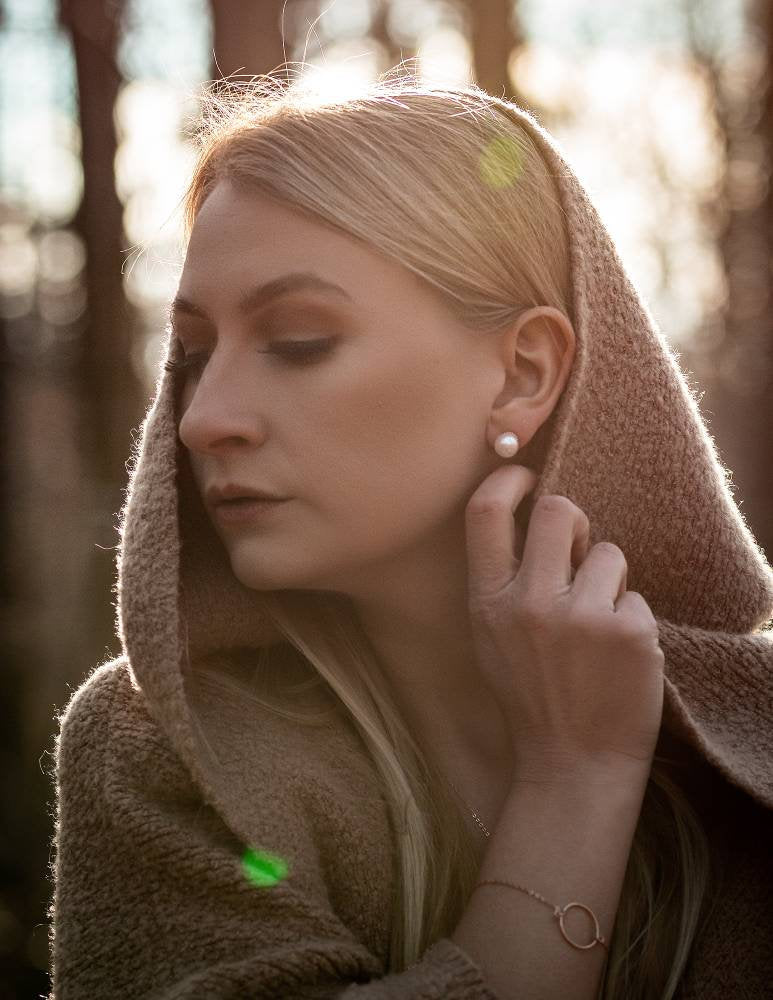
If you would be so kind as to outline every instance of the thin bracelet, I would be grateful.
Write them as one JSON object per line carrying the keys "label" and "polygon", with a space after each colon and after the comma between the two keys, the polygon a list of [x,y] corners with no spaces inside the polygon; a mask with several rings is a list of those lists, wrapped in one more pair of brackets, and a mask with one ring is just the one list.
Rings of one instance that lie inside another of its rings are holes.
{"label": "thin bracelet", "polygon": [[[561,932],[566,941],[576,949],[585,950],[593,947],[598,943],[608,952],[609,950],[604,937],[600,933],[600,929],[597,918],[591,909],[584,904],[577,902],[570,902],[563,907],[549,902],[542,896],[533,890],[505,881],[487,879],[475,884],[474,889],[484,885],[500,885],[514,888],[527,894],[551,907],[554,915],[558,920]],[[593,941],[584,945],[574,942],[568,935],[564,927],[563,920],[566,913],[571,907],[582,908],[592,917],[595,927],[595,935]]]}

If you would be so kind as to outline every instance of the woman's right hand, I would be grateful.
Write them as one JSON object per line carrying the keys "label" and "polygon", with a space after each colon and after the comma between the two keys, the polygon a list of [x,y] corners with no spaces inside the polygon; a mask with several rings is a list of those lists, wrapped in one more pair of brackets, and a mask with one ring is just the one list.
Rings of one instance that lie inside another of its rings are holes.
{"label": "woman's right hand", "polygon": [[659,645],[657,622],[641,594],[626,590],[627,561],[618,546],[602,541],[589,548],[589,520],[583,511],[563,495],[545,495],[535,502],[524,541],[514,521],[515,510],[539,479],[527,467],[511,464],[498,467],[476,490],[466,506],[468,605],[479,669],[500,705],[513,744],[515,780],[550,783],[583,774],[648,776],[662,720],[664,655]]}

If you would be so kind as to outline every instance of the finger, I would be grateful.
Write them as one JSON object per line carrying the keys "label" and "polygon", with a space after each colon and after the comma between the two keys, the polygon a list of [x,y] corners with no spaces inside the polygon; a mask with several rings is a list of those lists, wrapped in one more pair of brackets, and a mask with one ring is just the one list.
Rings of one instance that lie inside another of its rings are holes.
{"label": "finger", "polygon": [[588,519],[584,512],[565,496],[549,494],[537,498],[529,523],[521,564],[517,574],[527,590],[548,595],[570,587],[573,566],[580,566],[588,551],[590,530]]}
{"label": "finger", "polygon": [[657,620],[645,598],[639,592],[627,590],[617,602],[615,610],[618,613],[624,613],[637,618],[640,622],[648,624],[654,637],[658,638],[659,630]]}
{"label": "finger", "polygon": [[479,598],[495,594],[512,582],[520,564],[516,554],[516,529],[514,513],[524,498],[538,483],[538,475],[527,467],[518,465],[502,465],[486,478],[469,500],[465,512],[466,541],[468,574],[468,592],[471,597]]}
{"label": "finger", "polygon": [[615,544],[608,542],[600,542],[593,545],[575,574],[572,589],[579,603],[588,603],[596,607],[602,605],[614,612],[616,603],[624,596],[627,586],[627,561],[621,549]]}

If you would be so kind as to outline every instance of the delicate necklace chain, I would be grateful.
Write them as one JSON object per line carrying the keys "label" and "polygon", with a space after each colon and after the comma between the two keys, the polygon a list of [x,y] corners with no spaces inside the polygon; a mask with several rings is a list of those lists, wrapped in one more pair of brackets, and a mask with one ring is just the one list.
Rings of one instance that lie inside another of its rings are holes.
{"label": "delicate necklace chain", "polygon": [[489,832],[478,815],[466,802],[462,797],[460,793],[454,784],[451,781],[450,784],[461,800],[471,813],[479,827],[480,827],[486,837],[489,838],[490,834]]}

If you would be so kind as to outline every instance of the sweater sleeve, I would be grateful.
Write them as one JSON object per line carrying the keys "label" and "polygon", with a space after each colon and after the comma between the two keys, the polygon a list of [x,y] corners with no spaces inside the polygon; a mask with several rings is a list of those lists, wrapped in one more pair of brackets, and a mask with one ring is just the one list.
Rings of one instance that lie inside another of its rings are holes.
{"label": "sweater sleeve", "polygon": [[[260,888],[244,876],[244,846],[218,813],[202,800],[188,773],[147,712],[141,691],[131,687],[125,665],[117,661],[97,669],[75,693],[61,717],[56,747],[56,805],[54,891],[49,913],[52,954],[52,987],[48,1000],[126,1000],[183,1000],[187,998],[301,1000],[498,1000],[472,958],[449,938],[439,939],[406,971],[384,975],[383,962],[354,935],[325,900],[300,891],[286,880]],[[288,823],[304,823],[303,814],[289,806]]]}

